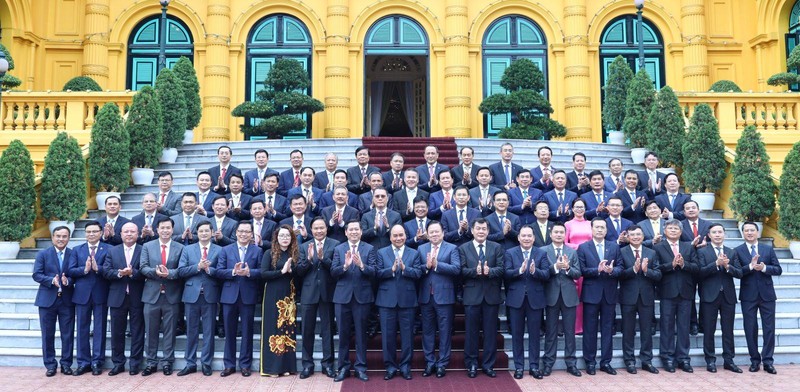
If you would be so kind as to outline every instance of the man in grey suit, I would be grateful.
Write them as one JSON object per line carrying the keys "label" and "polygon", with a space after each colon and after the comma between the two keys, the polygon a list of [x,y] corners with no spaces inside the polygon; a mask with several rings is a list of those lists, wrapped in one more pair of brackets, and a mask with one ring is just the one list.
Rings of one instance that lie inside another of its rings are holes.
{"label": "man in grey suit", "polygon": [[581,277],[580,264],[575,250],[564,245],[566,230],[563,222],[554,222],[550,233],[551,243],[541,248],[547,253],[548,260],[552,266],[550,279],[545,286],[545,293],[547,301],[546,318],[545,351],[543,357],[543,376],[550,376],[555,361],[558,342],[558,319],[560,314],[563,321],[564,339],[565,344],[564,355],[568,373],[579,378],[581,374],[576,365],[576,354],[575,323],[577,306],[579,302],[575,280]]}
{"label": "man in grey suit", "polygon": [[[228,204],[228,200],[223,194],[215,197],[212,203],[212,208],[214,212],[213,217],[209,219],[212,226],[212,242],[219,246],[225,246],[235,242],[235,232],[238,222],[226,215],[229,211]],[[195,226],[195,233],[199,225],[199,224]]]}
{"label": "man in grey suit", "polygon": [[212,223],[207,221],[197,225],[198,242],[184,248],[180,258],[179,277],[185,280],[182,300],[185,304],[187,344],[184,357],[186,361],[185,367],[177,375],[184,376],[197,371],[196,361],[200,327],[202,327],[203,341],[201,357],[202,371],[205,376],[210,376],[212,372],[212,362],[214,354],[214,342],[215,320],[220,294],[219,283],[212,277],[216,268],[217,258],[221,248],[212,242]]}
{"label": "man in grey suit", "polygon": [[171,173],[167,171],[159,173],[158,180],[159,191],[157,194],[157,211],[163,215],[170,216],[177,214],[181,211],[180,201],[181,195],[172,190],[173,181],[173,177]]}
{"label": "man in grey suit", "polygon": [[184,246],[171,240],[173,233],[173,222],[170,218],[159,222],[158,227],[159,240],[145,243],[142,250],[140,262],[140,271],[146,278],[142,296],[144,304],[145,326],[146,336],[145,349],[147,365],[142,374],[148,376],[157,371],[158,362],[159,331],[163,331],[163,352],[162,367],[164,375],[171,375],[174,358],[174,350],[176,338],[175,331],[177,327],[178,305],[181,301],[182,285],[178,275],[179,260]]}
{"label": "man in grey suit", "polygon": [[204,213],[196,212],[198,206],[196,193],[190,192],[185,192],[181,199],[181,204],[182,212],[170,217],[174,224],[172,240],[180,243],[185,246],[197,242],[196,228],[199,223],[208,219]]}

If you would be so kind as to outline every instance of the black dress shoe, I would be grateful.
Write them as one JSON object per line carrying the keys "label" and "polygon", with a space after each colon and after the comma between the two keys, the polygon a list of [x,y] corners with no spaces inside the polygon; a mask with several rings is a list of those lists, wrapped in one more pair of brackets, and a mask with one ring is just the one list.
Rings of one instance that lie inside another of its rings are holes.
{"label": "black dress shoe", "polygon": [[697,336],[699,332],[699,326],[696,324],[692,324],[690,327],[690,335],[693,336]]}
{"label": "black dress shoe", "polygon": [[477,367],[474,365],[468,369],[468,377],[471,378],[476,378],[477,376]]}
{"label": "black dress shoe", "polygon": [[735,373],[742,373],[742,370],[736,365],[732,363],[727,363],[723,366],[725,370],[727,370],[731,371]]}
{"label": "black dress shoe", "polygon": [[656,327],[654,326],[652,326],[650,330],[651,337],[652,335],[653,337],[656,333]]}
{"label": "black dress shoe", "polygon": [[489,369],[484,369],[482,370],[484,374],[491,378],[495,378],[496,376],[496,372],[491,368],[487,368]]}
{"label": "black dress shoe", "polygon": [[594,365],[588,365],[586,370],[587,374],[591,375],[595,375],[596,373],[596,366]]}
{"label": "black dress shoe", "polygon": [[548,366],[546,366],[543,368],[542,375],[546,377],[551,375],[552,373],[552,368]]}
{"label": "black dress shoe", "polygon": [[643,363],[642,365],[642,369],[647,371],[653,374],[657,374],[660,372],[659,371],[656,367],[649,363]]}
{"label": "black dress shoe", "polygon": [[770,364],[764,364],[764,369],[767,373],[772,374],[777,374],[777,372],[774,366]]}
{"label": "black dress shoe", "polygon": [[439,378],[443,378],[446,374],[446,368],[444,367],[438,367],[436,371],[436,377]]}
{"label": "black dress shoe", "polygon": [[64,375],[72,375],[73,373],[71,367],[61,367],[61,373]]}
{"label": "black dress shoe", "polygon": [[197,368],[195,367],[191,367],[187,366],[177,373],[177,376],[185,376],[196,372],[197,370]]}
{"label": "black dress shoe", "polygon": [[340,369],[338,373],[334,379],[334,382],[340,382],[349,377],[350,377],[350,371],[346,369]]}
{"label": "black dress shoe", "polygon": [[142,376],[148,376],[156,372],[157,370],[156,366],[146,366],[142,373]]}
{"label": "black dress shoe", "polygon": [[706,370],[711,373],[715,373],[717,372],[717,368],[715,364],[714,363],[710,363],[706,365]]}
{"label": "black dress shoe", "polygon": [[601,370],[605,372],[610,375],[616,375],[617,373],[615,369],[609,364],[605,364],[600,366],[600,370]]}
{"label": "black dress shoe", "polygon": [[673,373],[675,372],[675,368],[672,362],[668,361],[664,363],[664,369],[668,372]]}
{"label": "black dress shoe", "polygon": [[204,376],[211,376],[213,373],[211,366],[205,365],[203,365],[202,368],[202,372]]}
{"label": "black dress shoe", "polygon": [[99,366],[92,366],[92,375],[97,376],[102,374],[103,372],[102,368]]}
{"label": "black dress shoe", "polygon": [[166,376],[170,376],[172,373],[173,372],[172,367],[171,365],[164,365],[162,369],[163,374]]}
{"label": "black dress shoe", "polygon": [[756,363],[752,363],[750,367],[749,368],[749,372],[758,372],[760,369],[760,365]]}
{"label": "black dress shoe", "polygon": [[634,364],[630,363],[628,364],[626,364],[626,371],[631,374],[637,374],[637,370]]}
{"label": "black dress shoe", "polygon": [[435,369],[434,365],[433,364],[429,364],[428,366],[427,364],[422,374],[423,377],[428,377],[432,375],[434,373]]}
{"label": "black dress shoe", "polygon": [[221,371],[220,376],[222,377],[226,377],[231,375],[235,373],[237,369],[233,368],[225,368]]}
{"label": "black dress shoe", "polygon": [[311,376],[314,372],[313,368],[305,368],[300,372],[299,377],[301,379],[305,379]]}
{"label": "black dress shoe", "polygon": [[57,371],[57,369],[56,368],[46,369],[46,377],[52,377],[56,375]]}
{"label": "black dress shoe", "polygon": [[249,377],[251,374],[251,369],[249,368],[242,368],[241,371],[242,376],[245,377]]}
{"label": "black dress shoe", "polygon": [[576,377],[581,377],[582,375],[581,371],[575,366],[571,366],[567,367],[567,372],[571,375],[575,376]]}
{"label": "black dress shoe", "polygon": [[530,375],[535,379],[542,379],[543,377],[543,375],[541,371],[537,369],[530,369],[529,371],[529,375]]}
{"label": "black dress shoe", "polygon": [[367,382],[369,379],[366,372],[362,372],[358,371],[356,373],[356,379],[357,377],[360,381]]}
{"label": "black dress shoe", "polygon": [[402,376],[404,380],[411,380],[412,378],[411,372],[407,370],[408,371],[402,372]]}
{"label": "black dress shoe", "polygon": [[80,366],[74,371],[73,375],[75,376],[79,376],[89,372],[92,370],[91,366]]}
{"label": "black dress shoe", "polygon": [[134,376],[139,374],[140,372],[141,371],[137,368],[131,368],[129,371],[129,375]]}
{"label": "black dress shoe", "polygon": [[111,376],[115,376],[125,371],[124,366],[120,365],[116,366],[115,366],[109,371],[108,375]]}
{"label": "black dress shoe", "polygon": [[522,379],[524,375],[524,373],[523,369],[516,369],[513,376],[516,379]]}
{"label": "black dress shoe", "polygon": [[225,336],[225,333],[224,328],[217,327],[216,332],[217,337],[222,338],[226,337]]}
{"label": "black dress shoe", "polygon": [[330,367],[323,367],[322,369],[322,373],[326,375],[326,376],[330,378],[334,378],[336,377],[336,373],[334,369]]}
{"label": "black dress shoe", "polygon": [[688,362],[684,362],[679,364],[679,368],[685,372],[689,373],[693,373],[693,369],[690,363]]}
{"label": "black dress shoe", "polygon": [[383,379],[387,381],[393,379],[397,373],[397,370],[387,370],[384,375]]}

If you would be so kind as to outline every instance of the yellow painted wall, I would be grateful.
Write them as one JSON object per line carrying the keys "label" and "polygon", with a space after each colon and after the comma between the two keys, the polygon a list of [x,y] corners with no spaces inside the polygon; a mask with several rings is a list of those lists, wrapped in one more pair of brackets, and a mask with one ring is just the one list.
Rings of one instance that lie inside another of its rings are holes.
{"label": "yellow painted wall", "polygon": [[[508,14],[523,14],[536,22],[547,36],[550,98],[555,110],[553,117],[568,126],[570,140],[601,140],[599,42],[602,29],[615,17],[636,12],[632,0],[284,0],[172,0],[168,13],[181,19],[191,30],[195,49],[195,62],[204,104],[204,117],[195,135],[197,141],[242,140],[238,127],[242,120],[228,116],[231,108],[245,99],[245,44],[248,32],[260,18],[276,13],[289,13],[304,22],[313,39],[313,95],[328,105],[327,111],[313,115],[312,137],[362,137],[364,118],[364,68],[363,45],[366,32],[374,21],[389,14],[403,14],[416,20],[425,29],[430,41],[430,128],[432,136],[442,136],[483,137],[483,119],[477,108],[482,98],[481,39],[490,22]],[[161,12],[157,0],[0,0],[0,23],[3,44],[10,48],[17,65],[12,73],[23,80],[22,90],[59,90],[67,80],[82,73],[95,77],[104,89],[121,90],[125,88],[127,43],[133,27],[144,18]],[[734,79],[744,90],[767,91],[766,78],[783,69],[785,61],[784,37],[793,0],[647,0],[643,15],[659,28],[665,44],[666,82],[677,91],[704,91],[717,79]]]}

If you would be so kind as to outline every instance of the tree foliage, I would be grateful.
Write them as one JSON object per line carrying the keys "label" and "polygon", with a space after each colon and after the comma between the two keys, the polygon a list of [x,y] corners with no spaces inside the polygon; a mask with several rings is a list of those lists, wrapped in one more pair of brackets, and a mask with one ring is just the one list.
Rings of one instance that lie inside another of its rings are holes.
{"label": "tree foliage", "polygon": [[629,85],[634,76],[633,72],[622,56],[617,56],[609,67],[606,84],[603,88],[604,92],[604,96],[602,112],[602,119],[604,127],[607,131],[622,131],[623,123],[625,116],[625,110],[627,91]]}
{"label": "tree foliage", "polygon": [[186,100],[180,83],[176,77],[174,72],[167,68],[163,68],[159,73],[156,79],[155,85],[156,95],[158,99],[162,110],[163,128],[163,138],[162,140],[164,148],[175,148],[182,145],[184,134],[187,128],[186,115],[187,107]]}
{"label": "tree foliage", "polygon": [[130,137],[130,167],[137,168],[154,168],[158,163],[158,159],[161,153],[163,144],[163,121],[160,103],[153,88],[149,86],[144,86],[135,94],[124,127]]}
{"label": "tree foliage", "polygon": [[499,85],[508,92],[493,94],[485,98],[478,108],[484,114],[496,115],[501,114],[511,114],[512,124],[499,132],[498,137],[503,138],[528,139],[549,139],[553,137],[562,137],[566,135],[566,128],[558,122],[549,118],[553,110],[549,102],[541,93],[545,88],[544,76],[535,63],[528,59],[523,58],[514,61],[505,69]]}
{"label": "tree foliage", "polygon": [[796,73],[800,68],[800,45],[794,47],[787,59],[786,64],[788,72],[783,72],[772,75],[767,81],[767,84],[773,86],[790,85],[800,83],[800,76]]}
{"label": "tree foliage", "polygon": [[719,80],[712,84],[709,90],[713,92],[742,92],[741,88],[734,82],[729,80]]}
{"label": "tree foliage", "polygon": [[665,86],[657,94],[647,121],[648,134],[647,139],[647,148],[657,153],[664,165],[674,167],[681,166],[683,162],[682,148],[686,133],[683,112],[677,97],[669,86]]}
{"label": "tree foliage", "polygon": [[76,139],[65,132],[59,132],[56,138],[51,142],[44,160],[44,168],[42,174],[40,204],[43,217],[48,220],[54,220],[77,221],[86,211],[86,180],[85,165],[80,148]]}
{"label": "tree foliage", "polygon": [[35,217],[35,202],[36,196],[34,186],[34,164],[26,147],[21,141],[14,139],[3,152],[0,158],[0,201],[0,241],[12,241],[17,242],[22,240],[30,235]]}
{"label": "tree foliage", "polygon": [[634,148],[642,148],[646,146],[648,133],[647,128],[647,119],[650,113],[655,94],[653,83],[648,74],[644,69],[640,69],[636,74],[629,85],[625,103],[625,117],[623,123],[623,130],[629,141],[630,146]]}
{"label": "tree foliage", "polygon": [[240,129],[247,137],[258,136],[265,136],[271,139],[279,139],[288,133],[306,128],[306,121],[301,118],[302,113],[307,115],[324,110],[322,102],[304,93],[311,84],[307,71],[298,60],[284,58],[276,61],[267,75],[264,88],[256,93],[256,100],[252,102],[245,102],[239,105],[231,112],[234,117],[243,117],[256,121],[251,122],[246,120]]}
{"label": "tree foliage", "polygon": [[78,92],[89,91],[99,92],[103,90],[96,81],[90,77],[86,76],[78,76],[69,80],[64,86],[62,90],[65,91],[69,90]]}
{"label": "tree foliage", "polygon": [[130,180],[129,164],[130,160],[130,141],[129,136],[123,126],[118,106],[110,101],[100,108],[96,117],[96,121],[91,130],[91,140],[88,159],[90,180],[95,189],[100,192],[119,192],[128,187]]}
{"label": "tree foliage", "polygon": [[0,44],[0,49],[4,54],[9,65],[8,72],[4,76],[0,78],[0,87],[4,90],[9,90],[17,87],[23,84],[21,80],[10,73],[15,67],[14,61],[9,51],[4,45]]}
{"label": "tree foliage", "polygon": [[775,186],[771,178],[771,169],[767,152],[760,134],[755,126],[751,125],[745,128],[737,142],[736,154],[731,171],[732,176],[731,197],[729,204],[735,215],[742,221],[762,221],[774,213],[775,203]]}
{"label": "tree foliage", "polygon": [[690,121],[690,125],[683,144],[682,154],[684,158],[683,169],[684,167],[683,178],[684,182],[691,192],[715,192],[721,189],[724,180],[726,176],[725,170],[726,166],[724,144],[720,136],[717,121],[710,106],[706,104],[698,104]]}
{"label": "tree foliage", "polygon": [[780,178],[780,191],[778,199],[778,203],[780,207],[779,212],[778,229],[783,236],[791,240],[800,240],[800,142],[796,142],[785,158],[782,171]]}
{"label": "tree foliage", "polygon": [[202,112],[201,99],[199,93],[199,84],[193,64],[187,57],[181,56],[174,66],[173,71],[181,85],[186,104],[186,129],[194,129],[200,122]]}

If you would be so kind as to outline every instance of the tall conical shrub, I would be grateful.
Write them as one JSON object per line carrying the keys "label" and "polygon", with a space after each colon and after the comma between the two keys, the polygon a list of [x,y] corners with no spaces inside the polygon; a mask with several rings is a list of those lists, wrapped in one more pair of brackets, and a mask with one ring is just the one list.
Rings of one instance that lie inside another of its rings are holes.
{"label": "tall conical shrub", "polygon": [[187,57],[181,56],[172,69],[181,86],[186,103],[186,129],[194,129],[200,122],[202,114],[201,99],[199,93],[199,84],[193,64]]}
{"label": "tall conical shrub", "polygon": [[682,152],[684,158],[683,175],[684,185],[692,192],[717,192],[721,187],[726,175],[725,172],[726,166],[724,144],[720,136],[717,121],[710,106],[706,104],[698,104],[690,121],[689,130],[684,141]]}
{"label": "tall conical shrub", "polygon": [[737,142],[736,155],[731,171],[732,176],[731,197],[729,204],[735,215],[742,221],[762,221],[774,213],[775,203],[775,186],[771,176],[771,169],[767,152],[760,134],[755,126],[751,125],[745,128]]}
{"label": "tall conical shrub", "polygon": [[175,148],[181,146],[183,141],[183,137],[186,129],[186,104],[182,89],[180,84],[171,70],[164,68],[158,74],[155,84],[156,94],[161,105],[163,122],[163,148]]}
{"label": "tall conical shrub", "polygon": [[0,241],[8,241],[19,242],[30,235],[35,217],[34,165],[29,152],[24,144],[19,140],[14,139],[0,156],[0,208]]}
{"label": "tall conical shrub", "polygon": [[91,140],[88,164],[89,162],[90,181],[98,192],[120,192],[128,187],[130,180],[129,164],[130,158],[130,143],[129,136],[123,126],[118,106],[114,103],[108,102],[98,112],[95,123],[91,131]]}
{"label": "tall conical shrub", "polygon": [[43,217],[48,220],[54,220],[77,221],[86,211],[86,179],[85,166],[80,147],[75,138],[70,136],[65,132],[59,132],[56,138],[51,142],[44,160],[44,168],[42,174],[40,205]]}
{"label": "tall conical shrub", "polygon": [[665,86],[657,94],[647,121],[648,134],[647,139],[647,149],[656,152],[665,166],[677,167],[682,165],[683,161],[682,148],[686,133],[683,112],[676,95],[669,86]]}
{"label": "tall conical shrub", "polygon": [[780,178],[780,191],[778,199],[778,203],[780,207],[779,212],[778,231],[785,237],[790,240],[800,240],[800,142],[796,142],[785,158],[782,171]]}
{"label": "tall conical shrub", "polygon": [[640,69],[636,74],[629,85],[627,93],[625,109],[625,118],[623,124],[623,130],[629,141],[630,146],[634,148],[644,148],[647,144],[647,119],[650,113],[655,94],[652,81],[647,73],[644,69]]}
{"label": "tall conical shrub", "polygon": [[604,92],[602,115],[602,120],[605,130],[610,131],[622,131],[623,123],[625,116],[625,110],[627,91],[629,85],[634,76],[633,72],[630,67],[622,56],[617,56],[611,64],[610,63],[606,84],[603,88]]}
{"label": "tall conical shrub", "polygon": [[144,86],[134,96],[124,127],[130,138],[130,168],[153,168],[158,165],[158,159],[161,153],[163,145],[163,121],[160,103],[153,88],[149,86]]}

